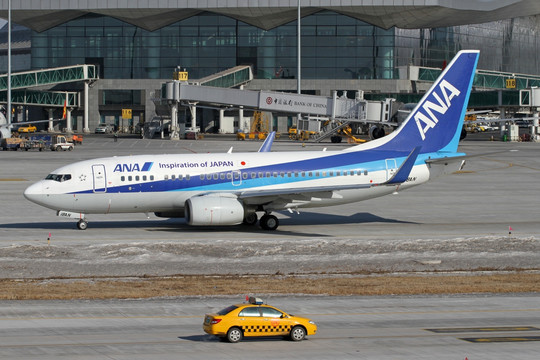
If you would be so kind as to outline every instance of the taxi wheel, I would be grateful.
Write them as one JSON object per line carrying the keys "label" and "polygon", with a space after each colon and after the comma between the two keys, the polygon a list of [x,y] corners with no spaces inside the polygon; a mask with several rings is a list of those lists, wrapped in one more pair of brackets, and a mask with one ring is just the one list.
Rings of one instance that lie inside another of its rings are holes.
{"label": "taxi wheel", "polygon": [[306,335],[306,331],[303,327],[299,326],[294,326],[290,333],[290,339],[293,341],[300,341],[304,339]]}
{"label": "taxi wheel", "polygon": [[230,328],[227,333],[227,340],[231,343],[236,343],[242,340],[243,336],[242,331],[237,327],[232,327],[234,328]]}

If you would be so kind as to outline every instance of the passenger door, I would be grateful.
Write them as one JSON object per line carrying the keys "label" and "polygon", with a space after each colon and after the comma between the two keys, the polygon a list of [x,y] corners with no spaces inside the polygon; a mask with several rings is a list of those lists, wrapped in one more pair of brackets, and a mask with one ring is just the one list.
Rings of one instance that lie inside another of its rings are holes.
{"label": "passenger door", "polygon": [[396,172],[397,170],[397,164],[395,159],[387,159],[385,160],[386,164],[386,180],[388,180],[392,178]]}
{"label": "passenger door", "polygon": [[247,307],[240,311],[239,315],[239,320],[241,328],[243,332],[244,336],[248,337],[253,336],[261,336],[263,328],[263,323],[260,311],[258,306],[251,306]]}
{"label": "passenger door", "polygon": [[103,193],[107,191],[106,183],[106,179],[105,166],[101,164],[97,164],[99,165],[92,165],[93,183],[93,191],[96,192],[103,192]]}
{"label": "passenger door", "polygon": [[273,308],[267,307],[261,307],[264,328],[266,335],[289,335],[291,328],[291,324],[287,317],[284,317],[283,313]]}

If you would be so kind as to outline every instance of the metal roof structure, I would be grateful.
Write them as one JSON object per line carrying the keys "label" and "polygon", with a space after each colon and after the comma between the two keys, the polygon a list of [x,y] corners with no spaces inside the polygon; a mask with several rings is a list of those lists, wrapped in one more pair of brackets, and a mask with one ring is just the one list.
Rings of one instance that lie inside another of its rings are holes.
{"label": "metal roof structure", "polygon": [[[38,32],[44,31],[87,14],[96,14],[112,17],[147,30],[152,31],[203,12],[225,15],[257,27],[268,30],[295,20],[297,16],[298,0],[156,0],[150,1],[106,0],[22,0],[12,3],[12,21]],[[385,29],[395,26],[407,29],[442,27],[490,22],[499,20],[540,14],[540,1],[535,0],[345,0],[301,0],[301,16],[307,16],[326,9],[358,19]],[[0,0],[0,18],[8,19],[8,0]]]}

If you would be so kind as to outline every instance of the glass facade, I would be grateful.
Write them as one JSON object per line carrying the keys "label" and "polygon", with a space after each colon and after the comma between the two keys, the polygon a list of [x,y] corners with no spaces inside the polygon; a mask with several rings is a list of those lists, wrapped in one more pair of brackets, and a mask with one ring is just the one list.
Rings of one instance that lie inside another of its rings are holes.
{"label": "glass facade", "polygon": [[[279,78],[296,78],[296,21],[267,31],[221,15],[204,13],[151,32],[106,16],[88,15],[40,33],[32,32],[31,65],[33,69],[88,63],[100,65],[100,77],[108,79],[170,79],[176,66],[188,68],[190,79],[197,79],[237,65],[252,64],[256,78],[264,79]],[[479,69],[532,74],[540,73],[538,52],[540,48],[539,17],[518,18],[483,24],[443,28],[410,30],[394,28],[384,30],[347,16],[327,11],[302,18],[302,79],[398,79],[398,67],[408,64],[441,68],[461,49],[481,49]]]}

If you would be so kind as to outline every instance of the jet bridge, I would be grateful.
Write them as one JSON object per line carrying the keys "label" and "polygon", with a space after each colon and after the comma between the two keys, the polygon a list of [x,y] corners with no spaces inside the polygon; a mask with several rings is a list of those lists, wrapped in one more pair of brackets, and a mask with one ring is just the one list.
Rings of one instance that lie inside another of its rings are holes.
{"label": "jet bridge", "polygon": [[[267,91],[263,90],[259,91],[202,86],[182,81],[175,80],[165,83],[162,90],[163,98],[160,103],[168,103],[171,108],[172,132],[178,131],[178,106],[196,107],[208,107],[222,110],[235,109],[266,111],[274,113],[299,115],[308,118],[327,121],[332,120],[352,122],[363,122],[367,120],[366,101],[360,98],[350,99],[343,97],[338,97],[336,92],[331,97]],[[192,128],[195,128],[195,116],[192,116]]]}

